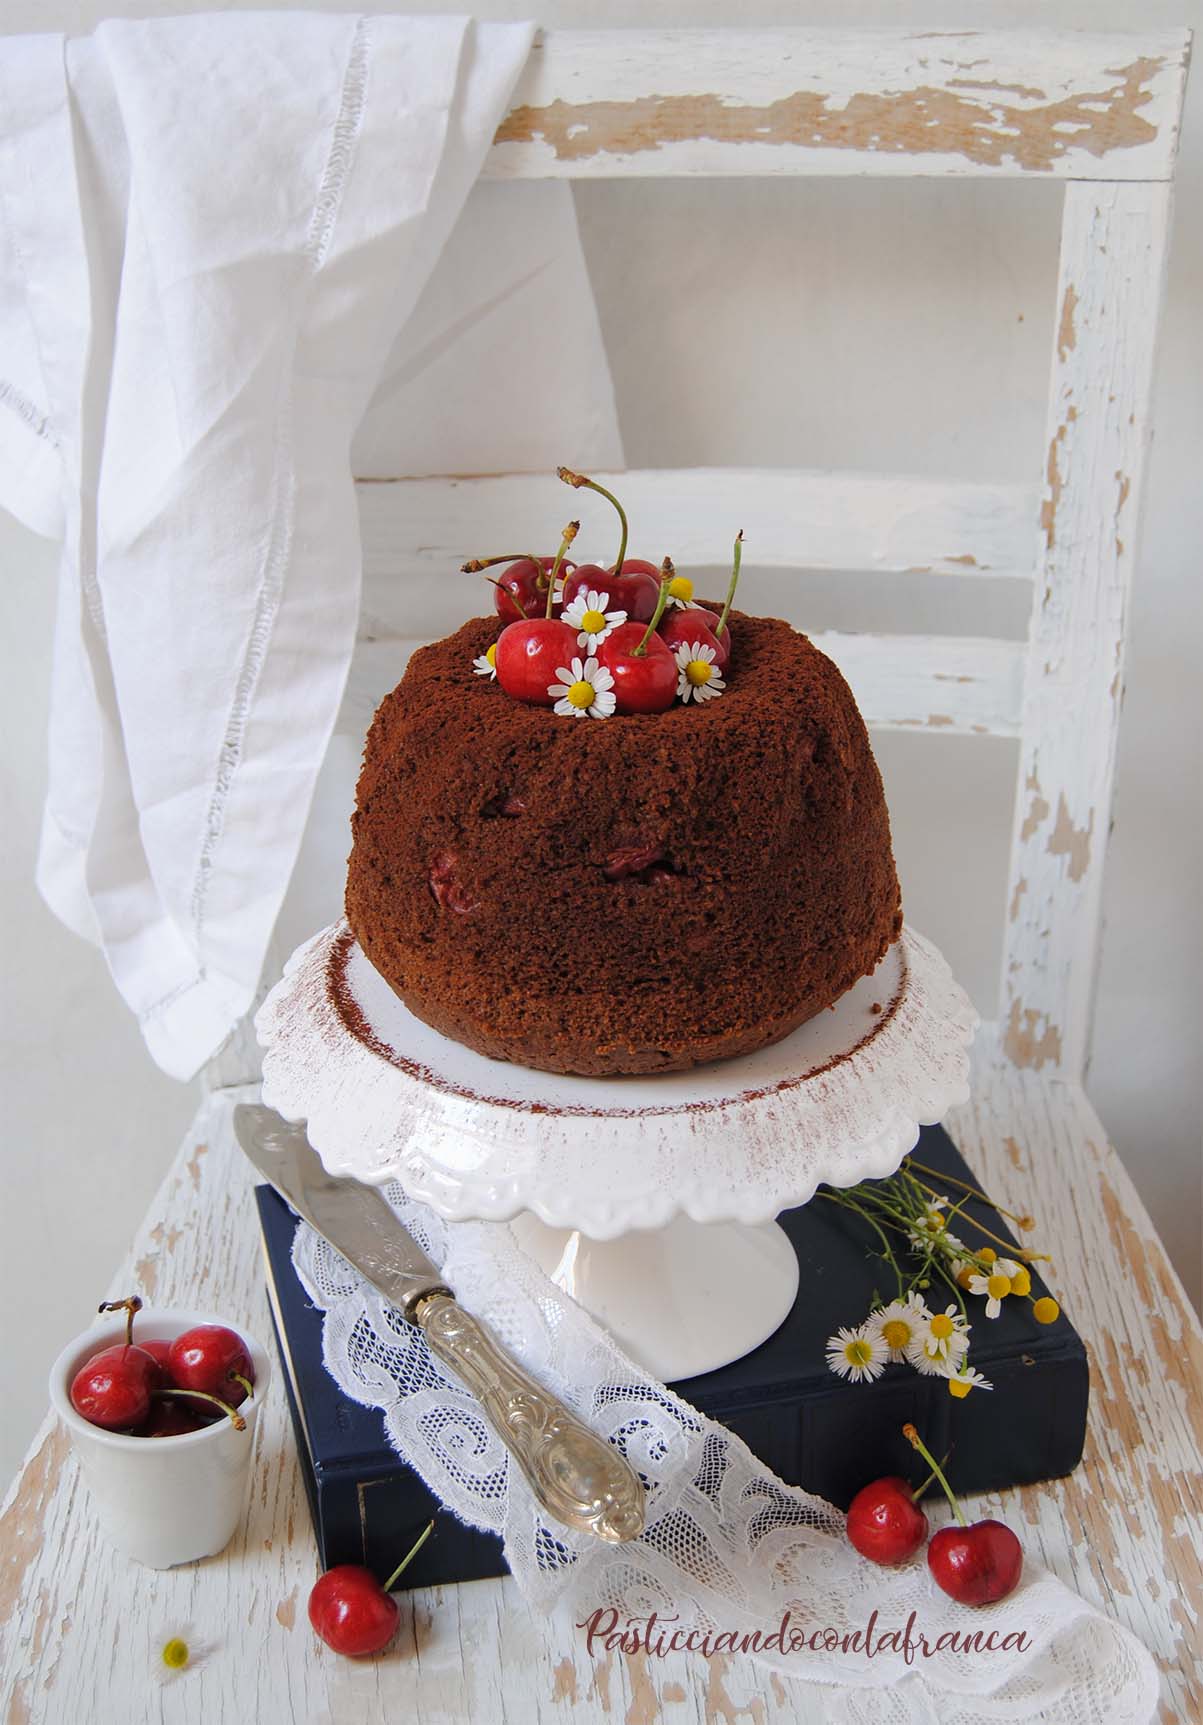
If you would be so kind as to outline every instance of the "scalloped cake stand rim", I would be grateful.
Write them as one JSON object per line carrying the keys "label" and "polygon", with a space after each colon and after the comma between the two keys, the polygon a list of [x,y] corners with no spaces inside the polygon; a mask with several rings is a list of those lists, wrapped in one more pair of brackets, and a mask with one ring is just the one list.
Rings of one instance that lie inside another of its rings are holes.
{"label": "scalloped cake stand rim", "polygon": [[263,1099],[291,1121],[302,1121],[329,1171],[379,1185],[394,1180],[449,1220],[508,1220],[527,1210],[551,1227],[574,1229],[598,1241],[665,1225],[675,1216],[758,1225],[809,1199],[819,1183],[843,1186],[893,1173],[925,1125],[968,1097],[969,1050],[978,1016],[935,947],[907,926],[875,973],[773,1048],[687,1072],[642,1079],[569,1079],[484,1058],[416,1020],[364,958],[344,920],[314,935],[294,953],[254,1021],[263,1049]]}

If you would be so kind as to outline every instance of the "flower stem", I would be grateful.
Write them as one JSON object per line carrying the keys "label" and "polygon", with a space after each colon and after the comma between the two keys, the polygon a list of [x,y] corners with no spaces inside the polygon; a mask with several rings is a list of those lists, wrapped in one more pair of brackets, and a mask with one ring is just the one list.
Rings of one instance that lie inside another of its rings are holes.
{"label": "flower stem", "polygon": [[545,615],[547,619],[551,619],[553,608],[556,585],[561,565],[568,549],[575,539],[580,527],[580,520],[573,520],[564,529],[560,546],[557,552],[549,575],[548,592]]}
{"label": "flower stem", "polygon": [[133,1322],[135,1314],[142,1309],[143,1302],[139,1296],[135,1295],[119,1301],[103,1302],[98,1307],[98,1313],[121,1311],[126,1312],[126,1346],[132,1345],[133,1337]]}
{"label": "flower stem", "polygon": [[892,1268],[896,1277],[899,1297],[903,1294],[904,1284],[901,1269],[896,1260],[893,1249],[884,1231],[874,1217],[855,1201],[851,1199],[845,1194],[819,1188],[818,1195],[849,1209],[863,1218],[874,1229],[882,1243],[882,1255]]}
{"label": "flower stem", "polygon": [[714,631],[716,638],[721,638],[725,629],[738,584],[741,564],[743,535],[741,528],[736,537],[733,549],[733,570],[725,602]]}
{"label": "flower stem", "polygon": [[675,572],[671,558],[665,556],[661,566],[661,580],[657,604],[643,636],[638,644],[632,651],[633,658],[645,656],[648,644],[662,616],[668,601],[670,583]]}
{"label": "flower stem", "polygon": [[945,1184],[957,1187],[992,1208],[999,1214],[1013,1221],[1022,1231],[1035,1226],[1034,1218],[1026,1215],[1019,1216],[995,1203],[981,1190],[969,1183],[930,1167],[919,1161],[912,1155],[908,1155],[903,1166],[911,1166],[938,1179]]}
{"label": "flower stem", "polygon": [[913,1424],[908,1423],[903,1426],[903,1434],[928,1464],[931,1470],[931,1476],[938,1480],[962,1526],[968,1526],[968,1521],[956,1497],[953,1493],[942,1469],[923,1442]]}
{"label": "flower stem", "polygon": [[612,573],[621,576],[628,540],[628,520],[622,505],[614,494],[595,481],[563,466],[557,468],[557,476],[565,483],[577,488],[589,488],[607,499],[617,511],[621,525],[621,532],[618,555]]}
{"label": "flower stem", "polygon": [[391,1592],[401,1575],[433,1532],[435,1524],[434,1520],[431,1520],[396,1569],[384,1584],[383,1589],[385,1593]]}

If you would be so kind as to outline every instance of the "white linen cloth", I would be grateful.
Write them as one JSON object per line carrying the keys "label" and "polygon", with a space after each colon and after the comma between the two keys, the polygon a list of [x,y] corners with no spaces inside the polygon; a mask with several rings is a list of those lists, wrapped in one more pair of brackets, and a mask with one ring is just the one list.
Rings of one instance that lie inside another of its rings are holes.
{"label": "white linen cloth", "polygon": [[40,36],[0,40],[0,502],[36,530],[64,537],[53,672],[49,786],[38,874],[42,894],[67,925],[98,942],[158,1064],[179,1078],[193,1074],[250,1007],[346,678],[358,613],[360,556],[349,443],[383,374],[400,434],[387,451],[381,412],[364,424],[368,455],[396,472],[461,471],[482,437],[463,411],[469,398],[498,448],[496,398],[511,389],[518,328],[534,329],[553,294],[561,333],[576,319],[569,377],[528,373],[525,400],[555,400],[537,434],[516,414],[509,466],[621,458],[608,377],[566,187],[524,187],[522,231],[545,238],[520,270],[494,187],[481,187],[475,217],[488,228],[483,250],[458,239],[454,275],[435,272],[531,45],[532,25],[380,16],[238,12],[102,25],[89,39]]}

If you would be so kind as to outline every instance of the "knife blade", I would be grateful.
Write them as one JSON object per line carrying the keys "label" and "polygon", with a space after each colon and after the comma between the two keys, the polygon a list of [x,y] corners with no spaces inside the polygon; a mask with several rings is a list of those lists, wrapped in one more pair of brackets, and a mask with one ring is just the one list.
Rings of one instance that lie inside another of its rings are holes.
{"label": "knife blade", "polygon": [[457,1303],[455,1295],[379,1192],[356,1181],[332,1176],[325,1169],[304,1130],[263,1105],[238,1104],[234,1111],[235,1135],[252,1164],[298,1214],[350,1262],[409,1321],[421,1329],[432,1352],[458,1376],[479,1401],[489,1423],[525,1477],[540,1507],[564,1525],[615,1543],[637,1538],[646,1523],[643,1482],[618,1450],[598,1436],[505,1352],[488,1329]]}

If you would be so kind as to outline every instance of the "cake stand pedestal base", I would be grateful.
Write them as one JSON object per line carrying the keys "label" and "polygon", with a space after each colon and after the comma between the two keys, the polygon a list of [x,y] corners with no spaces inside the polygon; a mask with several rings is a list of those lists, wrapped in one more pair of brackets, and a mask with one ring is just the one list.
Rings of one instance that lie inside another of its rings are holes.
{"label": "cake stand pedestal base", "polygon": [[601,1242],[577,1230],[551,1227],[524,1211],[510,1223],[520,1244],[551,1280],[603,1324],[633,1360],[663,1382],[674,1382],[719,1368],[749,1353],[776,1331],[792,1309],[799,1285],[798,1259],[783,1230],[775,1223],[751,1226],[736,1222],[698,1223],[680,1214],[658,1230],[638,1230]]}

